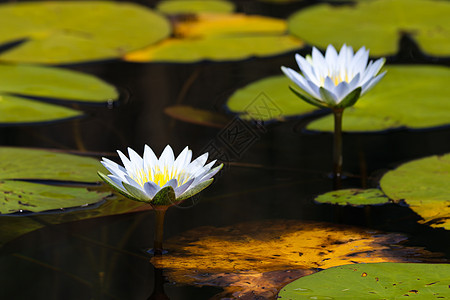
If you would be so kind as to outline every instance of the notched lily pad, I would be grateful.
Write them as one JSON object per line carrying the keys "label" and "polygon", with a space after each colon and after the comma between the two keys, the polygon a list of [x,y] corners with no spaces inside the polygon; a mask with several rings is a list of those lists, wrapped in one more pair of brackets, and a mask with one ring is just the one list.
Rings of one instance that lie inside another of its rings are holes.
{"label": "notched lily pad", "polygon": [[386,56],[396,54],[398,50],[399,39],[402,33],[408,33],[419,45],[422,50],[428,54],[436,56],[450,56],[450,24],[447,19],[450,14],[450,3],[446,1],[414,0],[380,0],[376,1],[358,1],[356,5],[340,6],[332,6],[328,4],[321,4],[301,10],[291,16],[288,21],[290,32],[310,44],[325,49],[329,43],[339,47],[344,42],[356,48],[364,46],[371,50],[371,55],[378,56]]}
{"label": "notched lily pad", "polygon": [[343,206],[349,205],[350,206],[380,205],[389,203],[389,199],[383,192],[378,189],[345,189],[343,190],[332,191],[318,196],[315,199],[316,202],[321,203],[335,204]]}
{"label": "notched lily pad", "polygon": [[170,33],[170,24],[164,17],[144,7],[135,4],[122,2],[120,3],[104,1],[50,1],[46,2],[23,2],[4,4],[0,5],[0,18],[2,22],[0,29],[0,44],[21,40],[26,41],[0,54],[0,60],[10,62],[49,64],[76,63],[95,60],[101,60],[119,58],[128,52],[141,48],[167,37]]}
{"label": "notched lily pad", "polygon": [[317,108],[301,100],[290,91],[288,87],[291,83],[289,79],[285,76],[280,75],[266,78],[256,81],[234,92],[227,101],[227,107],[233,112],[239,114],[241,118],[245,119],[249,118],[263,121],[278,120],[282,120],[286,118],[310,113],[316,110]]}
{"label": "notched lily pad", "polygon": [[[95,203],[104,199],[110,193],[90,191],[83,187],[54,186],[49,183],[52,181],[69,184],[73,182],[84,183],[93,183],[98,182],[97,171],[103,168],[99,162],[92,158],[52,152],[48,151],[18,148],[0,147],[0,214],[7,214],[22,211],[39,212],[58,209],[82,206]],[[32,180],[36,182],[23,182]],[[46,183],[37,183],[37,181]]]}
{"label": "notched lily pad", "polygon": [[0,64],[0,125],[9,125],[52,121],[77,117],[82,115],[82,112],[73,109],[26,98],[23,97],[33,97],[57,99],[62,101],[67,100],[86,103],[103,103],[115,101],[118,97],[118,93],[114,87],[93,76],[73,71],[55,68],[21,65],[12,65]]}
{"label": "notched lily pad", "polygon": [[394,170],[387,172],[382,178],[380,182],[381,188],[386,195],[396,202],[405,201],[409,207],[424,219],[420,222],[436,228],[443,228],[450,231],[450,202],[449,193],[450,171],[450,154],[438,156],[433,156],[412,161],[404,164]]}
{"label": "notched lily pad", "polygon": [[449,281],[450,283],[450,264],[444,264],[390,263],[371,263],[369,264],[358,264],[334,267],[311,275],[300,278],[284,287],[278,295],[278,299],[288,300],[307,299],[401,299],[405,298],[422,299],[440,299],[447,298],[450,294]]}
{"label": "notched lily pad", "polygon": [[250,16],[242,14],[198,14],[192,18],[175,22],[174,31],[175,38],[169,38],[155,45],[127,54],[124,58],[129,61],[144,62],[163,62],[188,63],[206,60],[220,61],[239,60],[255,56],[269,56],[288,52],[302,47],[303,43],[298,39],[292,36],[286,35],[286,24],[284,20],[254,15]]}
{"label": "notched lily pad", "polygon": [[168,14],[185,14],[208,13],[230,13],[234,11],[234,4],[231,2],[223,0],[164,0],[159,2],[157,6],[157,10],[163,13]]}
{"label": "notched lily pad", "polygon": [[[432,255],[424,250],[399,246],[399,242],[403,241],[407,238],[399,234],[386,234],[354,227],[323,223],[291,220],[283,221],[269,221],[246,223],[228,227],[202,227],[188,231],[180,236],[169,239],[164,243],[169,252],[161,258],[153,258],[152,262],[156,267],[164,268],[169,280],[183,284],[207,285],[225,288],[225,293],[231,293],[236,298],[246,295],[273,297],[287,279],[281,280],[280,285],[274,284],[276,276],[289,273],[293,269],[290,280],[309,273],[298,272],[294,270],[303,270],[311,272],[315,269],[362,262],[405,262],[411,259],[415,261]],[[264,282],[269,282],[270,291],[264,288]],[[248,283],[248,280],[260,284],[253,285]]]}

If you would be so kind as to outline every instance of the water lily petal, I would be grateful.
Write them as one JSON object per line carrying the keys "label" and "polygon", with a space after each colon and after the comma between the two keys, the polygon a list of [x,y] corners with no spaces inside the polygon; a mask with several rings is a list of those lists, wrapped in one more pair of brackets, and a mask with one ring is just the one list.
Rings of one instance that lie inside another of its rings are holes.
{"label": "water lily petal", "polygon": [[342,99],[351,91],[350,86],[347,82],[343,81],[344,82],[340,82],[334,91],[338,99]]}
{"label": "water lily petal", "polygon": [[369,64],[369,65],[364,73],[363,77],[361,79],[361,83],[363,84],[372,79],[380,70],[384,64],[385,63],[385,59],[383,58],[381,58],[377,60],[372,64]]}
{"label": "water lily petal", "polygon": [[104,167],[114,175],[124,179],[126,177],[124,177],[127,173],[126,169],[114,162],[108,159],[103,157],[101,162]]}
{"label": "water lily petal", "polygon": [[362,90],[361,95],[365,94],[368,91],[372,88],[385,76],[386,72],[386,71],[373,78],[371,81],[369,81],[365,84],[362,86]]}
{"label": "water lily petal", "polygon": [[158,160],[155,154],[151,148],[147,145],[145,145],[144,148],[144,153],[143,157],[144,163],[143,165],[145,174],[149,174],[153,172],[154,172],[153,168],[158,165]]}
{"label": "water lily petal", "polygon": [[327,47],[325,55],[325,59],[327,63],[330,68],[335,69],[336,67],[337,62],[338,54],[335,48],[331,44]]}
{"label": "water lily petal", "polygon": [[204,153],[204,154],[200,156],[190,163],[187,167],[188,172],[192,174],[195,174],[197,170],[202,168],[206,162],[208,157],[208,153]]}
{"label": "water lily petal", "polygon": [[128,152],[130,161],[133,167],[133,170],[136,174],[137,170],[141,170],[143,167],[143,160],[140,155],[137,154],[133,149],[129,148],[128,147]]}
{"label": "water lily petal", "polygon": [[312,54],[313,68],[319,78],[323,78],[328,75],[328,69],[325,58],[324,58],[322,54],[317,48],[313,47],[312,52]]}
{"label": "water lily petal", "polygon": [[134,170],[134,169],[132,164],[128,158],[119,150],[117,150],[117,152],[124,166],[128,173],[129,172]]}
{"label": "water lily petal", "polygon": [[148,182],[146,182],[143,187],[145,192],[148,196],[149,198],[153,199],[158,192],[162,188],[155,183],[151,181]]}
{"label": "water lily petal", "polygon": [[349,70],[353,77],[353,75],[364,71],[366,67],[368,61],[369,55],[369,51],[363,46],[356,52],[349,66]]}
{"label": "water lily petal", "polygon": [[162,188],[166,188],[164,187],[170,186],[175,189],[176,188],[178,184],[177,179],[173,178],[169,180]]}
{"label": "water lily petal", "polygon": [[350,81],[349,86],[349,90],[353,90],[358,86],[360,85],[360,75],[359,73]]}
{"label": "water lily petal", "polygon": [[191,186],[195,179],[193,178],[192,178],[186,182],[178,187],[177,187],[174,189],[175,193],[175,197],[178,198],[180,196]]}
{"label": "water lily petal", "polygon": [[183,169],[190,161],[191,160],[187,161],[188,156],[190,151],[188,147],[185,147],[183,150],[174,161],[174,168],[178,170]]}
{"label": "water lily petal", "polygon": [[164,149],[159,159],[159,165],[161,169],[163,169],[168,166],[172,166],[174,162],[174,156],[172,148],[171,149],[170,145],[167,145]]}
{"label": "water lily petal", "polygon": [[145,192],[139,188],[137,188],[133,185],[131,185],[125,182],[123,182],[123,185],[126,190],[130,194],[134,197],[134,200],[145,202],[150,202],[151,200]]}
{"label": "water lily petal", "polygon": [[312,85],[315,89],[317,87],[314,83],[311,85],[308,83],[312,81],[308,81],[295,71],[289,68],[281,67],[282,71],[298,86],[307,93],[313,96],[314,97],[319,98],[318,90],[317,89],[317,93],[311,87]]}
{"label": "water lily petal", "polygon": [[123,191],[126,191],[122,183],[123,181],[122,179],[116,176],[112,175],[108,175],[108,178],[112,181],[114,186],[119,189]]}
{"label": "water lily petal", "polygon": [[296,53],[295,58],[300,69],[302,73],[302,74],[305,78],[306,79],[314,82],[318,85],[320,84],[320,80],[314,70],[312,66],[308,61],[298,54],[297,55]]}
{"label": "water lily petal", "polygon": [[327,76],[325,79],[323,87],[328,90],[331,91],[333,91],[335,88],[335,84],[331,78]]}
{"label": "water lily petal", "polygon": [[210,185],[213,181],[213,179],[210,179],[200,183],[196,186],[189,189],[181,195],[178,197],[177,201],[182,201],[191,197],[198,193]]}

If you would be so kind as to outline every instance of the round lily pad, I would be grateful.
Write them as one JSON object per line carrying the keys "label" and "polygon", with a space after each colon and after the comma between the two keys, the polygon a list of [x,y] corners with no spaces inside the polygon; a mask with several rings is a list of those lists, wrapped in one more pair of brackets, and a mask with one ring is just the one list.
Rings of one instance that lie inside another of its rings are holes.
{"label": "round lily pad", "polygon": [[321,271],[311,275],[300,278],[284,287],[278,294],[278,299],[288,300],[307,299],[401,299],[405,298],[420,299],[438,299],[447,298],[450,294],[449,281],[450,283],[450,264],[391,263],[373,263],[369,264],[358,264],[335,267]]}
{"label": "round lily pad", "polygon": [[445,155],[433,156],[412,161],[404,164],[394,170],[387,172],[382,178],[380,182],[381,187],[384,193],[395,202],[405,201],[407,205],[424,219],[420,222],[435,227],[445,228],[450,231],[450,202],[449,193],[450,171],[450,153]]}
{"label": "round lily pad", "polygon": [[239,89],[231,95],[227,102],[227,106],[229,110],[240,115],[241,118],[248,119],[255,119],[264,121],[275,120],[282,120],[286,118],[310,113],[316,110],[317,108],[301,100],[291,92],[288,87],[292,82],[285,76],[280,75],[259,80]]}
{"label": "round lily pad", "polygon": [[142,62],[165,62],[188,63],[206,60],[219,61],[240,60],[255,56],[270,56],[283,53],[301,48],[303,44],[299,39],[286,34],[286,24],[284,20],[254,15],[250,16],[239,14],[199,14],[192,20],[187,20],[176,23],[174,28],[175,38],[167,39],[155,45],[127,54],[124,58],[129,61]]}
{"label": "round lily pad", "polygon": [[50,1],[46,2],[19,2],[0,5],[0,18],[2,22],[0,29],[0,44],[23,40],[24,42],[0,54],[0,61],[51,64],[74,63],[87,61],[120,58],[126,53],[159,41],[170,34],[170,26],[168,21],[158,14],[144,7],[134,4],[123,2],[93,1],[71,1],[63,2]]}
{"label": "round lily pad", "polygon": [[343,190],[332,191],[318,196],[315,199],[316,202],[321,203],[335,204],[344,206],[348,205],[353,206],[376,205],[380,205],[384,204],[389,203],[389,199],[383,192],[378,189],[345,189]]}
{"label": "round lily pad", "polygon": [[[75,186],[61,186],[61,184],[69,185],[74,182],[81,184],[98,182],[97,171],[103,169],[99,161],[92,158],[53,152],[49,151],[18,148],[0,147],[0,214],[6,214],[23,211],[39,212],[49,210],[82,206],[98,202],[106,197],[109,193],[89,191],[85,187]],[[52,185],[54,181],[58,181],[59,185]]]}
{"label": "round lily pad", "polygon": [[450,12],[450,3],[446,1],[414,0],[379,0],[377,1],[360,1],[353,5],[339,6],[332,6],[328,4],[322,4],[301,10],[291,16],[288,21],[290,32],[310,44],[325,49],[329,43],[339,47],[344,42],[348,45],[358,48],[365,46],[369,49],[372,55],[381,56],[397,54],[399,41],[402,33],[408,33],[414,38],[423,51],[431,55],[440,56],[450,56],[450,40],[448,36],[450,32],[450,23],[448,19]]}
{"label": "round lily pad", "polygon": [[82,115],[82,112],[72,109],[39,101],[23,98],[24,97],[30,97],[49,98],[61,100],[68,100],[80,102],[87,102],[104,103],[116,100],[118,97],[118,93],[114,87],[93,76],[73,71],[55,68],[25,65],[14,65],[0,64],[0,124],[5,125],[30,123],[52,121],[76,117]]}
{"label": "round lily pad", "polygon": [[166,14],[183,14],[208,13],[229,13],[234,11],[234,4],[231,2],[223,0],[165,0],[158,3],[157,10]]}

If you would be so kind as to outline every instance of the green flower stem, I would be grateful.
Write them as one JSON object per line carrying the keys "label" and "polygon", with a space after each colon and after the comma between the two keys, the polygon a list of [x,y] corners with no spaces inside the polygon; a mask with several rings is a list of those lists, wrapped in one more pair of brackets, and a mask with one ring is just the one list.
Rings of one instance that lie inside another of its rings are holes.
{"label": "green flower stem", "polygon": [[341,189],[342,185],[341,183],[342,175],[342,166],[343,162],[342,151],[342,118],[344,110],[343,108],[333,108],[334,120],[334,131],[333,154],[333,186],[335,190]]}
{"label": "green flower stem", "polygon": [[155,256],[158,255],[162,255],[163,253],[163,243],[164,223],[164,219],[168,206],[164,206],[162,207],[158,206],[154,206],[155,216],[155,233],[154,242],[153,253]]}

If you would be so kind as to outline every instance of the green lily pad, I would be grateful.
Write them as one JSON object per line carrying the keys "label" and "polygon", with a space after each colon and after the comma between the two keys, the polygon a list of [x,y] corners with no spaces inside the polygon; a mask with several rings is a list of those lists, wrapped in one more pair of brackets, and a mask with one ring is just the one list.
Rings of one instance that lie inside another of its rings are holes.
{"label": "green lily pad", "polygon": [[317,108],[301,100],[287,88],[293,83],[285,76],[280,75],[259,80],[239,89],[231,95],[227,102],[227,106],[231,112],[238,113],[242,119],[254,119],[263,121],[276,120],[283,120],[287,117],[291,117],[310,113],[316,110]]}
{"label": "green lily pad", "polygon": [[[429,128],[447,125],[450,123],[450,102],[448,96],[450,92],[450,86],[446,83],[450,82],[450,69],[445,67],[431,66],[386,66],[387,71],[386,75],[375,88],[362,97],[352,108],[345,110],[343,118],[343,130],[352,132],[373,131],[378,131],[405,127],[413,129]],[[308,124],[307,129],[332,132],[334,127],[333,119],[331,115]]]}
{"label": "green lily pad", "polygon": [[125,56],[125,60],[136,62],[163,62],[190,63],[205,60],[219,61],[240,60],[255,56],[271,56],[299,49],[303,46],[303,42],[296,38],[286,34],[286,24],[284,20],[254,15],[250,16],[241,14],[199,14],[192,20],[186,20],[175,23],[174,38],[167,39],[155,45],[151,45],[144,49],[129,53]]}
{"label": "green lily pad", "polygon": [[402,298],[423,299],[436,299],[445,298],[450,295],[449,280],[450,282],[450,264],[444,264],[392,263],[373,263],[371,264],[357,264],[335,267],[307,276],[301,278],[285,286],[278,294],[278,299],[288,300],[307,299],[398,299]]}
{"label": "green lily pad", "polygon": [[389,203],[389,199],[383,192],[378,189],[346,189],[342,190],[333,191],[320,195],[314,199],[319,203],[324,203],[335,204],[344,206],[348,205],[353,206],[376,205],[380,205],[384,204]]}
{"label": "green lily pad", "polygon": [[234,4],[231,2],[223,0],[165,0],[158,3],[157,10],[163,13],[168,14],[185,14],[189,13],[193,14],[200,13],[230,13],[234,11]]}
{"label": "green lily pad", "polygon": [[450,56],[450,23],[448,19],[450,12],[450,3],[446,1],[414,0],[379,0],[375,1],[359,1],[356,5],[340,6],[332,6],[328,4],[322,4],[299,11],[291,16],[288,21],[290,32],[310,44],[325,49],[329,43],[339,47],[344,42],[356,48],[366,46],[374,56],[386,56],[396,54],[398,50],[398,46],[401,33],[408,33],[419,45],[422,50],[428,54],[436,56]]}
{"label": "green lily pad", "polygon": [[28,99],[21,97],[40,97],[81,102],[88,102],[103,103],[113,101],[118,98],[118,93],[114,87],[93,76],[73,71],[55,68],[21,65],[12,65],[0,64],[0,124],[18,124],[51,121],[76,117],[82,115],[82,112],[72,109],[56,105]]}
{"label": "green lily pad", "polygon": [[380,182],[381,188],[386,195],[396,202],[404,201],[413,210],[423,218],[422,222],[432,227],[443,228],[450,231],[450,202],[449,193],[450,171],[450,154],[439,156],[433,156],[412,161],[404,164],[394,170],[387,172],[382,178]]}
{"label": "green lily pad", "polygon": [[0,27],[0,44],[26,39],[25,41],[0,55],[0,61],[48,64],[76,63],[88,61],[120,58],[126,53],[159,41],[170,34],[170,24],[165,18],[154,12],[138,5],[124,2],[119,3],[104,1],[78,1],[58,2],[29,2],[5,4],[0,5],[0,19],[3,23]]}
{"label": "green lily pad", "polygon": [[[103,169],[97,159],[47,151],[18,148],[0,147],[0,214],[8,214],[24,210],[34,212],[81,206],[98,202],[106,197],[109,193],[90,191],[83,187],[69,187],[49,184],[53,181],[64,183],[77,182],[81,184],[98,182],[97,171]],[[44,181],[46,184],[27,182],[22,180]]]}

